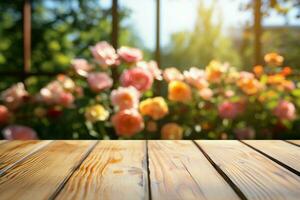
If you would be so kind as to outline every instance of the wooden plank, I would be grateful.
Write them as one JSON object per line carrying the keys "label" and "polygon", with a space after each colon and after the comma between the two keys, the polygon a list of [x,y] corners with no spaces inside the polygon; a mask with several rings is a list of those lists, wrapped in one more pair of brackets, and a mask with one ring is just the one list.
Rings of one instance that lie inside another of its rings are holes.
{"label": "wooden plank", "polygon": [[22,141],[18,140],[20,141],[10,141],[2,144],[0,150],[0,175],[10,168],[12,167],[26,158],[39,150],[44,147],[52,141],[40,141],[36,140]]}
{"label": "wooden plank", "polygon": [[74,168],[78,166],[82,159],[95,143],[91,141],[57,141],[50,144],[46,147],[32,156],[21,164],[16,166],[0,177],[0,188],[1,200],[10,199],[20,199],[24,200],[39,199],[47,199],[57,190],[64,181],[74,170]]}
{"label": "wooden plank", "polygon": [[246,140],[242,142],[244,142],[249,145],[262,152],[282,163],[288,166],[297,171],[300,173],[300,148],[296,146],[283,141],[277,140]]}
{"label": "wooden plank", "polygon": [[151,191],[152,199],[169,199],[171,200],[182,199],[240,199],[222,177],[218,173],[192,141],[166,141],[149,141],[148,145]]}
{"label": "wooden plank", "polygon": [[208,155],[212,160],[230,179],[241,191],[248,199],[299,199],[300,193],[300,177],[272,161],[266,157],[254,150],[238,141],[196,141],[199,145]]}
{"label": "wooden plank", "polygon": [[115,199],[128,199],[132,200],[139,199],[148,199],[148,184],[146,152],[146,141],[101,141],[82,164],[78,170],[74,173],[56,199]]}
{"label": "wooden plank", "polygon": [[0,140],[0,144],[7,142],[6,140]]}
{"label": "wooden plank", "polygon": [[289,140],[287,141],[300,146],[300,140]]}

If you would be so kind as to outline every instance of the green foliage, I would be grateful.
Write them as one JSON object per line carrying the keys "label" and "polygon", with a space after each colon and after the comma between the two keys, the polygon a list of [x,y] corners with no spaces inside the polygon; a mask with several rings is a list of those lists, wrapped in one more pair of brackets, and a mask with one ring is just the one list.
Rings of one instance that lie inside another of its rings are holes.
{"label": "green foliage", "polygon": [[[111,12],[110,8],[103,8],[99,0],[62,0],[58,1],[46,0],[32,0],[32,56],[31,65],[32,71],[65,71],[69,66],[71,59],[78,56],[83,57],[88,57],[89,53],[89,46],[103,40],[109,41],[111,33]],[[22,16],[23,1],[20,0],[12,2],[0,1],[0,35],[1,39],[0,46],[0,70],[22,70],[23,65]],[[119,11],[120,29],[120,43],[124,45],[138,45],[139,40],[131,27],[122,25],[122,21],[130,15],[130,10],[122,7]]]}
{"label": "green foliage", "polygon": [[[88,58],[90,54],[89,46],[103,40],[110,41],[111,37],[111,11],[110,7],[104,8],[99,0],[61,0],[57,1],[49,0],[32,0],[32,28],[31,32],[32,36],[31,46],[32,52],[31,59],[31,72],[53,72],[55,71],[62,72],[66,70],[70,67],[70,60],[76,57]],[[0,1],[0,36],[1,40],[0,45],[0,71],[5,71],[9,70],[16,71],[23,71],[23,42],[22,29],[23,23],[22,18],[23,0],[17,0],[15,1]],[[125,7],[120,7],[119,12],[120,28],[119,39],[120,45],[125,45],[142,46],[139,39],[131,27],[122,23],[132,12]],[[30,90],[36,91],[43,86],[44,80],[50,78],[40,77],[33,77],[28,81]],[[0,90],[5,89],[14,82],[22,80],[17,78],[7,77],[5,81],[0,83]],[[32,80],[36,80],[33,84]]]}
{"label": "green foliage", "polygon": [[22,45],[23,45],[22,38],[22,9],[23,1],[19,0],[13,1],[15,2],[9,1],[1,1],[0,4],[0,71],[7,70],[21,70],[20,66],[23,66],[23,59],[22,61],[23,56]]}
{"label": "green foliage", "polygon": [[265,53],[270,52],[278,52],[285,56],[285,63],[289,65],[294,67],[296,71],[299,67],[300,59],[299,54],[300,56],[300,48],[299,50],[300,42],[299,38],[300,30],[300,29],[290,29],[287,27],[282,27],[281,29],[273,30],[266,30],[264,34],[263,35],[262,41],[264,45],[263,49]]}
{"label": "green foliage", "polygon": [[232,42],[230,38],[223,35],[222,30],[222,24],[220,19],[215,23],[213,19],[213,14],[215,10],[215,4],[209,7],[205,7],[204,3],[201,1],[199,5],[197,13],[197,17],[194,30],[192,31],[177,32],[172,35],[171,42],[167,48],[167,53],[163,57],[163,66],[181,66],[185,68],[192,66],[198,66],[202,68],[213,59],[222,60],[226,60],[232,64],[238,66],[240,65],[240,60],[237,52],[234,48]]}

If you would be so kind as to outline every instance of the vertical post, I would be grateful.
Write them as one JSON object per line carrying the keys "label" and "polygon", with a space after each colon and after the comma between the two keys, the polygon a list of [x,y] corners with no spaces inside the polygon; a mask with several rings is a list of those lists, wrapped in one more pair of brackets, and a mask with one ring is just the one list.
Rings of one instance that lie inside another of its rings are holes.
{"label": "vertical post", "polygon": [[254,59],[255,65],[262,64],[261,56],[262,50],[261,40],[262,30],[262,15],[261,11],[262,1],[260,0],[254,0],[254,52],[255,50],[254,55],[255,55]]}
{"label": "vertical post", "polygon": [[[118,45],[119,28],[119,22],[118,5],[118,0],[112,0],[112,26],[111,39],[111,43],[114,48],[117,49],[119,44]],[[112,76],[115,83],[117,81],[119,77],[118,73],[117,68],[112,68]]]}
{"label": "vertical post", "polygon": [[[161,67],[161,62],[160,45],[160,0],[156,0],[156,46],[155,55],[155,59],[157,63],[158,67]],[[155,86],[154,93],[156,96],[160,95],[161,91],[161,82],[157,82]]]}
{"label": "vertical post", "polygon": [[118,43],[119,27],[119,21],[118,17],[119,19],[118,12],[118,0],[112,0],[112,26],[111,41],[112,45],[116,50],[118,47]]}
{"label": "vertical post", "polygon": [[156,45],[155,58],[159,67],[160,67],[161,63],[160,56],[160,0],[156,0]]}
{"label": "vertical post", "polygon": [[23,11],[23,58],[24,66],[23,73],[24,71],[24,76],[30,71],[31,55],[31,4],[30,0],[24,0]]}

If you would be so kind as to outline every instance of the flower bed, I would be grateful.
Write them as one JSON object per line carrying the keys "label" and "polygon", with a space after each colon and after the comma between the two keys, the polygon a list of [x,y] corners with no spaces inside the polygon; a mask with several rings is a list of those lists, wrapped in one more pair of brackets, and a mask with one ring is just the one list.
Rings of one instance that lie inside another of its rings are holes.
{"label": "flower bed", "polygon": [[201,69],[194,67],[182,72],[174,67],[161,70],[154,61],[147,62],[143,60],[143,54],[138,48],[122,47],[116,50],[106,42],[100,42],[90,48],[93,58],[89,60],[83,59],[73,59],[70,70],[64,75],[59,75],[36,94],[30,94],[21,82],[1,92],[0,121],[2,128],[3,137],[7,139],[33,139],[37,138],[46,139],[90,139],[94,138],[105,139],[127,138],[140,139],[144,138],[153,139],[181,139],[216,138],[220,139],[287,138],[297,137],[297,129],[299,122],[297,111],[300,105],[300,91],[298,82],[292,80],[292,71],[290,67],[283,67],[284,58],[276,53],[270,53],[265,56],[266,66],[255,66],[252,72],[240,71],[226,63],[211,61],[205,69]]}

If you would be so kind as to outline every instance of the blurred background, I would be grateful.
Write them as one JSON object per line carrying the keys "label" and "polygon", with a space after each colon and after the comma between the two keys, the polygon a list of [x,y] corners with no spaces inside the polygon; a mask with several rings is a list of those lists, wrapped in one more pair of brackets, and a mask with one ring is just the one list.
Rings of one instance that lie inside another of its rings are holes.
{"label": "blurred background", "polygon": [[29,85],[34,84],[38,87],[48,81],[50,77],[69,68],[70,60],[76,57],[85,57],[89,55],[88,47],[98,41],[104,40],[109,41],[115,46],[126,45],[134,46],[145,51],[146,59],[156,59],[162,68],[172,66],[183,69],[193,66],[203,68],[212,59],[227,61],[238,68],[248,70],[255,64],[261,64],[264,53],[272,51],[278,52],[284,56],[287,64],[297,69],[300,62],[300,22],[299,15],[300,1],[295,0],[159,0],[19,0],[0,2],[0,70],[1,78],[0,91],[13,83],[25,79]]}
{"label": "blurred background", "polygon": [[[70,75],[71,61],[75,58],[84,58],[88,60],[92,56],[89,47],[100,41],[107,41],[116,49],[122,46],[131,46],[141,49],[144,53],[144,60],[155,60],[160,68],[164,69],[174,67],[181,71],[188,70],[194,66],[199,70],[204,69],[208,73],[222,74],[227,65],[209,61],[214,60],[227,62],[245,78],[250,81],[241,86],[234,84],[210,83],[210,88],[205,88],[209,99],[201,98],[186,104],[177,104],[171,101],[167,102],[172,113],[155,125],[157,130],[167,122],[178,122],[185,130],[183,138],[195,137],[208,138],[240,138],[234,136],[234,129],[248,127],[250,135],[254,135],[254,127],[258,133],[256,138],[297,138],[299,133],[300,119],[297,114],[300,106],[300,80],[299,76],[300,54],[300,0],[128,0],[16,0],[12,1],[0,1],[0,92],[14,84],[22,81],[29,94],[38,94],[43,87],[55,79],[73,82],[60,74]],[[34,105],[23,96],[21,100],[29,104],[19,109],[12,109],[12,117],[4,105],[0,110],[3,116],[2,121],[26,125],[36,130],[42,139],[101,138],[114,132],[110,122],[102,122],[83,124],[86,107],[103,101],[109,104],[109,90],[98,95],[88,90],[77,100],[75,107],[65,107],[58,105]],[[224,107],[224,114],[228,113],[227,106],[244,107],[249,102],[248,110],[235,121],[220,116],[220,108]],[[158,90],[145,92],[142,99],[158,96],[167,96],[168,84],[156,85],[152,87]],[[262,67],[267,63],[265,53],[276,52],[271,59],[281,59],[279,66],[283,64],[282,68]],[[22,95],[17,88],[4,92],[12,96]],[[77,78],[76,84],[88,89],[86,80]],[[139,139],[145,136],[143,132],[133,137]],[[277,117],[274,113],[277,107],[281,109]],[[284,114],[288,114],[288,120],[279,118]],[[245,95],[242,86],[252,93]],[[116,80],[114,69],[112,73],[115,82]],[[152,138],[161,138],[159,133]],[[114,133],[109,138],[118,138]],[[68,93],[72,102],[75,98]],[[106,109],[113,109],[108,104]],[[187,110],[186,116],[181,114]],[[233,103],[226,102],[229,98]],[[258,87],[263,84],[266,88]],[[227,95],[225,90],[232,93]],[[262,69],[258,73],[255,69]],[[199,119],[203,119],[199,125]]]}

